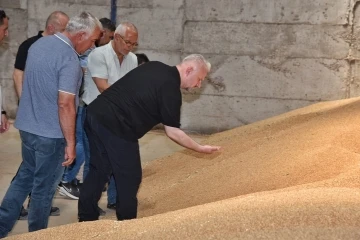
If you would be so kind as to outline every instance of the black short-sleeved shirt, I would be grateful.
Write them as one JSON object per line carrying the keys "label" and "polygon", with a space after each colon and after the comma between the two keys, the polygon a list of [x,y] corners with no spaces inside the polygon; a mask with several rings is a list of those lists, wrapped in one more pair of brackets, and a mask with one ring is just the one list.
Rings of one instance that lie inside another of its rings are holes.
{"label": "black short-sleeved shirt", "polygon": [[26,63],[26,60],[28,55],[28,51],[32,44],[42,37],[42,35],[43,31],[39,31],[38,35],[29,38],[20,44],[16,57],[15,63],[14,67],[19,70],[24,71]]}
{"label": "black short-sleeved shirt", "polygon": [[103,125],[113,133],[128,140],[136,140],[140,138],[155,126],[156,124],[161,123],[168,126],[180,128],[180,111],[182,102],[182,98],[180,88],[180,74],[176,67],[172,67],[157,61],[152,61],[138,67],[131,71],[112,85],[95,99],[87,108],[87,112],[98,120]]}

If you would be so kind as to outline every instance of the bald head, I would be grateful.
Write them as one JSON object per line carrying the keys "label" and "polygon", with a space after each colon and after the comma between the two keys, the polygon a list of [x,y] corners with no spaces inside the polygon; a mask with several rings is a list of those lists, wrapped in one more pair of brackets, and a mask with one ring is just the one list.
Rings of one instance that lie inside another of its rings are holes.
{"label": "bald head", "polygon": [[116,29],[115,32],[116,34],[120,34],[121,36],[125,36],[126,32],[129,31],[130,31],[134,33],[138,33],[138,31],[134,24],[133,24],[129,22],[123,22],[125,23],[120,23]]}
{"label": "bald head", "polygon": [[46,35],[51,35],[56,33],[57,32],[63,32],[69,20],[69,19],[68,15],[61,11],[56,11],[52,13],[51,13],[47,19],[46,21],[45,34]]}

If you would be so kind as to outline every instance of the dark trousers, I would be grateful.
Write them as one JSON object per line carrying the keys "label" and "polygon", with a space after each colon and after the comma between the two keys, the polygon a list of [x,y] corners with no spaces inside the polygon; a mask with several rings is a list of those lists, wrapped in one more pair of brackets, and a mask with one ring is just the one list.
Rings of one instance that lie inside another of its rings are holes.
{"label": "dark trousers", "polygon": [[108,182],[111,174],[114,175],[117,193],[116,206],[116,214],[118,220],[132,219],[137,217],[137,193],[141,182],[142,174],[138,142],[133,142],[125,140],[120,137],[115,135],[108,130],[90,114],[87,113],[85,124],[85,130],[89,140],[90,150],[90,168],[82,186],[78,203],[78,211],[79,221],[91,221],[98,220],[99,216],[98,207],[98,202],[101,196],[104,185]]}

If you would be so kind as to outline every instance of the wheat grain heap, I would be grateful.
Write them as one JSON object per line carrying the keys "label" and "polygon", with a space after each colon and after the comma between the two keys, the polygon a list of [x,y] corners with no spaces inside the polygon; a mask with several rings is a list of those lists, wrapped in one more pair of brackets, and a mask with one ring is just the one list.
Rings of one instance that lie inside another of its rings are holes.
{"label": "wheat grain heap", "polygon": [[360,239],[360,98],[320,103],[259,122],[210,136],[205,142],[222,146],[221,153],[212,155],[199,154],[186,150],[152,162],[143,169],[143,181],[139,194],[139,219],[121,222],[112,220],[103,220],[92,222],[71,224],[27,234],[13,236],[14,239],[108,239],[292,239]]}

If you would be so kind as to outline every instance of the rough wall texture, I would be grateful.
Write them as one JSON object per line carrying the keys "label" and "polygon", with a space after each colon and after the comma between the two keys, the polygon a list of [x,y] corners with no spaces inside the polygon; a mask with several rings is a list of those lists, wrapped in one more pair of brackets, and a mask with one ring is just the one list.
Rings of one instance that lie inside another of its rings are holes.
{"label": "rough wall texture", "polygon": [[[358,41],[360,34],[360,11],[357,0],[324,0],[320,1],[306,0],[124,0],[118,0],[117,21],[131,21],[138,27],[140,35],[140,46],[137,52],[145,52],[153,60],[159,60],[174,66],[181,58],[191,53],[200,53],[209,58],[213,66],[209,79],[202,88],[183,93],[182,128],[199,132],[215,132],[246,124],[320,101],[331,100],[358,96],[360,92],[360,45]],[[15,54],[20,43],[43,28],[46,17],[54,10],[61,10],[72,16],[82,10],[87,10],[99,17],[110,17],[110,0],[0,0],[0,6],[5,9],[10,17],[10,36],[0,48],[0,83],[5,87],[6,109],[15,117],[17,101],[11,78]]]}

